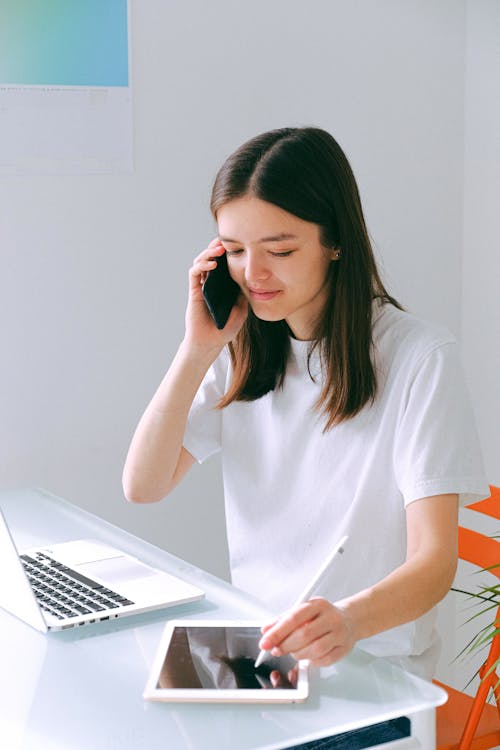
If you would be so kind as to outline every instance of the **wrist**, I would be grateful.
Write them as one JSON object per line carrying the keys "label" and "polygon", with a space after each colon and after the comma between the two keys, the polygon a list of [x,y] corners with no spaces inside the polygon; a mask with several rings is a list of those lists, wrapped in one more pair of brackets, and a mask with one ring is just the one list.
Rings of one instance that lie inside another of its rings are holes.
{"label": "wrist", "polygon": [[363,622],[362,614],[360,611],[357,600],[353,597],[349,597],[334,603],[334,605],[342,614],[346,629],[348,632],[353,644],[367,636]]}
{"label": "wrist", "polygon": [[176,357],[182,361],[187,365],[192,366],[198,369],[206,371],[212,365],[224,348],[223,344],[212,345],[202,344],[193,341],[189,338],[185,336],[180,345]]}

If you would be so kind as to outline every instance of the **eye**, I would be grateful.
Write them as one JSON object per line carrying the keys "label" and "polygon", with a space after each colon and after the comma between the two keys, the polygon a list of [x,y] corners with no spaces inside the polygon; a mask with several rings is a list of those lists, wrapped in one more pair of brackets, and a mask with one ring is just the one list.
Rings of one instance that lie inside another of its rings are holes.
{"label": "eye", "polygon": [[241,255],[244,251],[241,247],[240,249],[230,250],[226,250],[226,255],[230,257],[232,256],[236,256]]}
{"label": "eye", "polygon": [[289,257],[295,251],[291,250],[287,250],[289,251],[271,251],[270,254],[274,257]]}

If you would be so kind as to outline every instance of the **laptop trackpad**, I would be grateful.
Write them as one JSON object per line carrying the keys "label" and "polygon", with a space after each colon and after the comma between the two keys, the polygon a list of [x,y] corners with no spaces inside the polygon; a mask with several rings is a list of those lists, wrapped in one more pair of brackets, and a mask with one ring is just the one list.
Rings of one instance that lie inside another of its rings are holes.
{"label": "laptop trackpad", "polygon": [[91,578],[102,580],[110,586],[128,582],[135,579],[150,577],[158,574],[158,572],[143,564],[129,557],[116,557],[108,559],[95,561],[75,566],[78,571]]}

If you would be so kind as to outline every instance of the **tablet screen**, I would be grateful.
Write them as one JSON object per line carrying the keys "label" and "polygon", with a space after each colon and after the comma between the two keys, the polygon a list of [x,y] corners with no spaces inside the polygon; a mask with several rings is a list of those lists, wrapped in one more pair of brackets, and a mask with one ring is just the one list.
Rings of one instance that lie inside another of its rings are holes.
{"label": "tablet screen", "polygon": [[260,650],[258,644],[262,636],[259,625],[205,624],[184,621],[170,624],[167,629],[144,697],[183,700],[190,698],[203,700],[207,698],[241,700],[245,697],[259,700],[299,700],[298,688],[300,680],[303,693],[306,670],[290,656],[269,657],[256,669],[255,662]]}

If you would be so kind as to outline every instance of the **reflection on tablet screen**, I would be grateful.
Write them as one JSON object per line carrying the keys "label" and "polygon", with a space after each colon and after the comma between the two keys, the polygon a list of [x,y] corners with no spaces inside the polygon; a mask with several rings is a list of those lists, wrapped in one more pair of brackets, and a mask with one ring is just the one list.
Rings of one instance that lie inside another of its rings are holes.
{"label": "reflection on tablet screen", "polygon": [[271,657],[255,670],[255,661],[259,653],[259,642],[261,635],[259,627],[175,627],[163,662],[157,688],[203,689],[295,689],[297,685],[297,663],[291,656]]}

